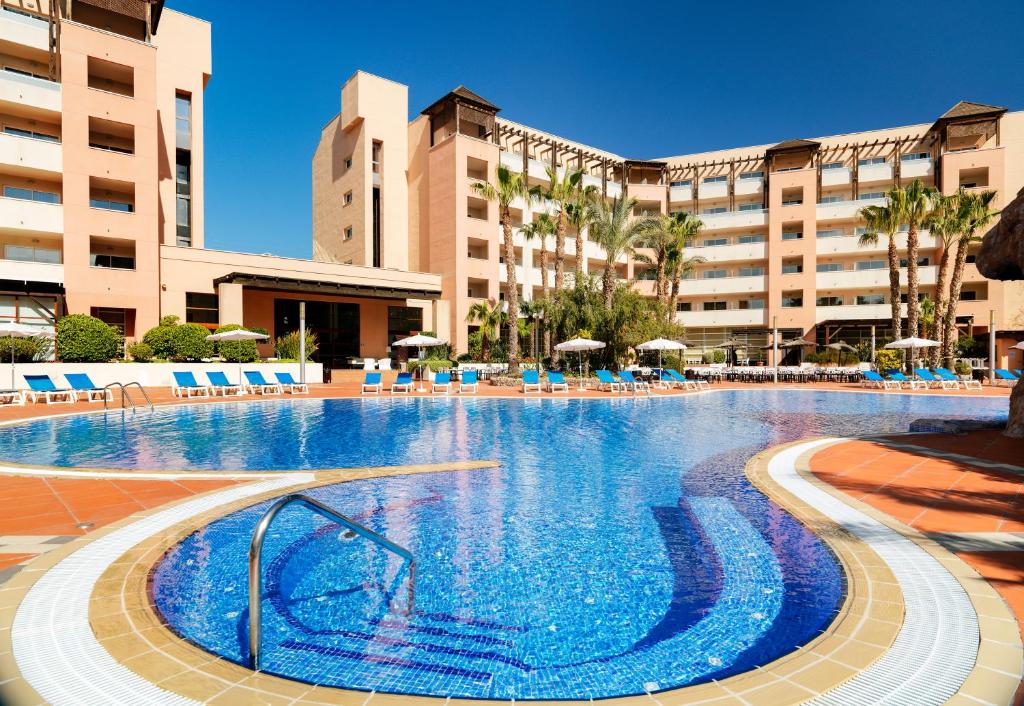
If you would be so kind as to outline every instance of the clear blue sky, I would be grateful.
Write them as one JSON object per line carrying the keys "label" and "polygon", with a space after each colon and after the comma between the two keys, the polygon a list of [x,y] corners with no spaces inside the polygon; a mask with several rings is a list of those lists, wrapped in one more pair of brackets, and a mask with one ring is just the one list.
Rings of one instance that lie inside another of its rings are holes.
{"label": "clear blue sky", "polygon": [[208,247],[306,257],[311,253],[310,159],[323,125],[340,109],[340,84],[358,68],[408,84],[412,115],[461,82],[502,108],[504,117],[633,158],[646,158],[931,121],[960,98],[1024,110],[1024,4],[1021,0],[806,2],[652,2],[634,6],[620,2],[551,0],[545,3],[303,2],[168,0],[167,6],[213,22],[213,75],[206,92],[206,241]]}

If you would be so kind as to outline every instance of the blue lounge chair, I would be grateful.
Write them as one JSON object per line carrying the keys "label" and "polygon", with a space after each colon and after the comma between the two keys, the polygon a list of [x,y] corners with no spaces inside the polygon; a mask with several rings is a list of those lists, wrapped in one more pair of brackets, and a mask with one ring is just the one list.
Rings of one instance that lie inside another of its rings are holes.
{"label": "blue lounge chair", "polygon": [[555,371],[547,371],[546,375],[548,386],[548,391],[553,393],[557,391],[568,393],[569,389],[568,385],[565,381],[563,373]]}
{"label": "blue lounge chair", "polygon": [[1017,384],[1020,378],[1019,378],[1008,370],[1004,369],[994,369],[995,379],[995,384],[1008,386],[1011,387]]}
{"label": "blue lounge chair", "polygon": [[398,394],[402,393],[407,394],[411,392],[413,384],[413,376],[411,372],[399,372],[395,381],[391,387],[392,394]]}
{"label": "blue lounge chair", "polygon": [[884,389],[900,389],[900,382],[883,378],[878,372],[867,370],[863,372],[862,387],[872,387]]}
{"label": "blue lounge chair", "polygon": [[99,401],[112,401],[113,397],[110,389],[97,387],[92,381],[89,375],[85,373],[66,373],[65,378],[80,400],[84,396],[86,402]]}
{"label": "blue lounge chair", "polygon": [[640,391],[646,391],[649,396],[652,392],[650,384],[643,380],[636,379],[631,371],[624,371],[619,371],[619,377],[627,388],[631,389],[635,394]]}
{"label": "blue lounge chair", "polygon": [[601,390],[606,389],[611,392],[621,392],[623,386],[623,382],[615,378],[611,371],[607,370],[597,370],[595,373],[598,379],[598,389]]}
{"label": "blue lounge chair", "polygon": [[982,389],[981,382],[972,378],[962,379],[957,376],[952,372],[945,368],[940,367],[936,367],[933,372],[945,381],[950,381],[963,387],[963,389]]}
{"label": "blue lounge chair", "polygon": [[361,388],[361,394],[380,394],[382,390],[381,373],[377,372],[368,372],[365,375]]}
{"label": "blue lounge chair", "polygon": [[25,394],[19,390],[0,390],[0,404],[9,404],[21,406],[25,405]]}
{"label": "blue lounge chair", "polygon": [[889,380],[898,382],[903,387],[908,387],[913,390],[918,388],[927,389],[928,385],[925,381],[909,378],[901,372],[893,370],[888,373]]}
{"label": "blue lounge chair", "polygon": [[174,383],[172,387],[172,393],[176,396],[180,397],[205,396],[210,396],[210,386],[199,384],[194,375],[191,371],[176,371],[172,373],[174,379]]}
{"label": "blue lounge chair", "polygon": [[209,387],[215,397],[218,394],[225,396],[229,394],[234,395],[245,395],[245,390],[242,385],[231,383],[224,372],[220,371],[207,371],[206,375],[210,383]]}
{"label": "blue lounge chair", "polygon": [[308,385],[295,380],[290,372],[274,372],[275,376],[285,392],[296,394],[308,394],[309,390]]}
{"label": "blue lounge chair", "polygon": [[945,389],[960,389],[956,380],[951,381],[933,373],[924,368],[916,368],[914,373],[931,387]]}
{"label": "blue lounge chair", "polygon": [[675,386],[687,390],[695,390],[699,388],[699,382],[696,380],[689,380],[683,376],[677,371],[673,369],[664,369],[662,372],[663,379]]}
{"label": "blue lounge chair", "polygon": [[77,394],[71,388],[57,388],[47,374],[23,375],[30,389],[24,394],[35,403],[41,395],[47,404],[56,403],[73,403],[77,401]]}
{"label": "blue lounge chair", "polygon": [[461,376],[458,393],[469,391],[475,394],[478,390],[478,373],[474,370],[466,370],[461,373]]}
{"label": "blue lounge chair", "polygon": [[283,394],[283,387],[278,383],[274,383],[267,381],[259,371],[245,371],[244,375],[247,381],[246,387],[250,393],[257,394]]}
{"label": "blue lounge chair", "polygon": [[451,393],[451,373],[438,373],[435,374],[431,387],[431,393],[434,394],[440,393],[446,395]]}
{"label": "blue lounge chair", "polygon": [[533,369],[523,371],[523,390],[524,394],[533,391],[540,393],[542,391],[538,371]]}

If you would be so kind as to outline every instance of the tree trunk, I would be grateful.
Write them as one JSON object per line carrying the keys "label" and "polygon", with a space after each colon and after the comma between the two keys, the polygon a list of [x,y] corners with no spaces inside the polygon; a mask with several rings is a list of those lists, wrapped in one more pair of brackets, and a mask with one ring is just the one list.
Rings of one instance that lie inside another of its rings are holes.
{"label": "tree trunk", "polygon": [[681,277],[680,273],[675,273],[672,278],[671,291],[668,302],[668,318],[669,322],[673,322],[675,318],[677,302],[680,287]]}
{"label": "tree trunk", "polygon": [[663,252],[659,252],[657,260],[656,281],[657,298],[659,303],[663,306],[667,306],[668,291],[666,275],[666,267],[665,256]]}
{"label": "tree trunk", "polygon": [[610,311],[612,308],[613,297],[616,278],[614,259],[609,257],[606,263],[602,278],[604,303],[606,310]]}
{"label": "tree trunk", "polygon": [[917,265],[918,249],[918,234],[916,224],[910,223],[908,231],[907,249],[908,263],[907,267],[908,273],[908,336],[915,337],[919,335],[919,311],[920,305],[918,297],[918,269]]}
{"label": "tree trunk", "polygon": [[507,204],[502,213],[502,225],[504,241],[504,253],[506,268],[506,290],[508,337],[507,351],[508,365],[508,373],[513,376],[519,373],[519,338],[518,323],[519,313],[518,290],[516,276],[516,265],[510,212]]}
{"label": "tree trunk", "polygon": [[[546,235],[541,234],[541,269],[542,291],[542,297],[547,304],[548,300],[549,290],[548,283],[548,272],[547,268],[548,254],[546,243]],[[551,348],[551,338],[550,329],[545,318],[543,325],[543,338],[542,343],[543,353],[543,357],[550,356]]]}
{"label": "tree trunk", "polygon": [[489,337],[486,331],[482,327],[481,340],[481,356],[485,362],[490,362],[490,348]]}
{"label": "tree trunk", "polygon": [[947,281],[950,249],[944,246],[938,268],[936,290],[937,295],[934,316],[936,335],[940,343],[940,347],[933,349],[932,362],[933,366],[937,366],[941,361],[944,366],[951,369],[951,361],[946,361],[946,341],[944,321],[946,308],[949,303],[947,287]]}
{"label": "tree trunk", "polygon": [[[564,272],[566,217],[564,210],[560,210],[556,224],[555,257],[555,276],[554,287],[556,292],[560,292],[564,287]],[[550,354],[553,363],[557,363],[560,357],[558,350],[552,349]]]}
{"label": "tree trunk", "polygon": [[944,331],[945,342],[943,357],[951,366],[956,342],[956,314],[962,283],[966,260],[968,241],[963,238],[958,244],[950,285],[949,296],[949,303],[946,308],[944,320],[942,324]]}
{"label": "tree trunk", "polygon": [[575,240],[576,250],[576,262],[575,275],[577,281],[582,281],[583,275],[584,249],[584,241],[582,231],[582,226],[578,226]]}
{"label": "tree trunk", "polygon": [[896,242],[894,236],[890,234],[888,242],[888,256],[890,285],[891,315],[892,318],[891,325],[894,340],[901,339],[901,314],[899,264]]}
{"label": "tree trunk", "polygon": [[1015,385],[1010,397],[1010,404],[1009,415],[1005,435],[1012,438],[1024,439],[1024,383],[1019,382]]}

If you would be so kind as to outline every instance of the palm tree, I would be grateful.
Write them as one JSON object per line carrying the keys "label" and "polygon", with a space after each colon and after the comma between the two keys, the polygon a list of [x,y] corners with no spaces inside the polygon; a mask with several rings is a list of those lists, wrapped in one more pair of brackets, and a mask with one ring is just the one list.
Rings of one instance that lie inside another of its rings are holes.
{"label": "palm tree", "polygon": [[606,262],[602,279],[603,300],[606,310],[611,310],[616,281],[616,261],[621,256],[631,254],[642,236],[641,226],[643,221],[633,219],[632,213],[638,201],[634,198],[616,197],[610,204],[602,199],[594,202],[589,210],[588,220],[591,238],[605,250]]}
{"label": "palm tree", "polygon": [[[549,297],[547,262],[548,262],[547,237],[555,233],[555,222],[547,213],[541,213],[533,223],[526,224],[519,230],[527,242],[536,238],[540,241],[540,259],[542,298],[546,302]],[[545,356],[550,355],[550,328],[545,324],[543,338],[543,352]]]}
{"label": "palm tree", "polygon": [[937,365],[945,346],[945,331],[943,323],[945,319],[945,310],[949,302],[947,287],[947,280],[949,272],[950,256],[961,228],[958,218],[960,214],[959,204],[961,192],[946,196],[939,195],[936,199],[934,213],[930,223],[930,233],[940,241],[942,250],[938,267],[936,287],[936,299],[934,307],[935,332],[940,343],[940,347],[931,349],[932,364]]}
{"label": "palm tree", "polygon": [[565,235],[568,221],[568,212],[573,204],[579,204],[582,180],[582,171],[566,171],[560,176],[556,167],[552,165],[546,168],[549,185],[543,196],[553,202],[557,209],[555,235],[555,279],[554,286],[556,290],[561,290],[564,286]]}
{"label": "palm tree", "polygon": [[513,172],[503,165],[497,167],[497,185],[486,182],[477,182],[471,185],[472,190],[487,201],[497,201],[499,209],[499,218],[503,233],[503,246],[506,269],[506,301],[508,305],[508,368],[510,375],[518,372],[519,347],[518,342],[518,289],[516,279],[516,261],[513,240],[510,204],[519,197],[531,201],[537,193],[535,188],[529,186],[526,176],[521,173]]}
{"label": "palm tree", "polygon": [[538,343],[537,339],[538,325],[544,313],[546,301],[542,299],[532,299],[530,300],[521,300],[519,308],[520,311],[529,323],[529,329],[527,334],[530,338],[531,348],[530,352],[532,357],[539,357],[537,354]]}
{"label": "palm tree", "polygon": [[683,277],[694,272],[696,265],[706,262],[706,258],[699,256],[685,258],[685,252],[682,248],[671,251],[669,259],[669,267],[671,274],[671,286],[666,309],[666,315],[669,322],[674,321],[681,282]]}
{"label": "palm tree", "polygon": [[[481,357],[486,361],[490,361],[490,343],[495,337],[495,333],[498,327],[510,318],[502,309],[500,305],[492,299],[475,302],[469,309],[466,319],[468,323],[479,322],[481,333]],[[518,344],[518,325],[511,334]]]}
{"label": "palm tree", "polygon": [[575,247],[576,255],[575,278],[581,280],[584,270],[584,247],[583,230],[587,224],[588,210],[590,206],[599,196],[599,192],[593,185],[580,188],[573,201],[566,206],[566,213],[567,223],[575,228]]}
{"label": "palm tree", "polygon": [[944,312],[943,329],[943,362],[948,367],[952,366],[955,343],[956,327],[956,312],[961,290],[964,270],[970,244],[981,239],[975,234],[987,226],[1001,212],[991,207],[997,192],[988,190],[979,192],[960,189],[960,194],[957,220],[960,228],[957,240],[957,251],[950,286],[949,303]]}
{"label": "palm tree", "polygon": [[[640,225],[642,237],[639,245],[654,250],[653,262],[656,266],[656,292],[659,303],[666,309],[671,320],[671,308],[674,308],[674,298],[678,295],[679,281],[685,272],[684,263],[689,263],[689,267],[702,259],[698,258],[687,260],[684,256],[685,249],[696,237],[703,225],[700,220],[686,212],[679,212],[671,215],[663,215],[646,219]],[[648,256],[637,256],[639,260],[652,261]],[[670,279],[674,295],[670,296]]]}
{"label": "palm tree", "polygon": [[939,193],[934,187],[925,187],[919,179],[916,179],[906,187],[893,189],[887,194],[889,206],[899,213],[901,224],[908,226],[907,247],[907,265],[908,283],[907,288],[908,310],[908,332],[911,337],[918,335],[920,308],[918,293],[919,286],[918,267],[918,230],[922,227],[926,227],[933,215],[935,200]]}
{"label": "palm tree", "polygon": [[866,221],[866,228],[859,240],[860,245],[876,245],[880,234],[885,234],[888,239],[888,264],[890,285],[891,323],[893,340],[899,340],[901,336],[901,320],[899,262],[896,240],[902,221],[901,214],[890,204],[883,206],[868,206],[861,209],[859,213]]}

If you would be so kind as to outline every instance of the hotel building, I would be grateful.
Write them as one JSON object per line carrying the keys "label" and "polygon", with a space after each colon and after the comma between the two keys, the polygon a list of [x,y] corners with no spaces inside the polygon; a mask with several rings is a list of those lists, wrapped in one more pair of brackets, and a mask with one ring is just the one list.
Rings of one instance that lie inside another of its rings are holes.
{"label": "hotel building", "polygon": [[165,8],[161,0],[4,0],[0,4],[0,318],[49,328],[66,313],[90,313],[121,329],[128,338],[138,338],[167,314],[212,328],[229,322],[264,327],[275,336],[297,328],[298,301],[306,301],[308,325],[320,335],[321,361],[338,367],[351,357],[387,355],[388,338],[434,325],[441,283],[437,275],[205,249],[204,208],[203,93],[211,74],[211,27],[207,22]]}
{"label": "hotel building", "polygon": [[[474,300],[505,298],[498,207],[477,197],[470,187],[476,180],[495,180],[498,164],[529,175],[530,185],[546,186],[546,167],[584,171],[584,181],[609,198],[621,195],[637,198],[636,216],[684,212],[698,214],[705,227],[687,255],[705,259],[682,284],[677,314],[697,355],[732,337],[749,341],[751,348],[768,343],[773,321],[785,338],[804,336],[823,343],[888,334],[890,310],[885,236],[873,247],[858,243],[864,224],[858,213],[865,206],[884,203],[884,191],[918,179],[949,194],[962,187],[997,191],[996,208],[1006,205],[1024,185],[1024,113],[962,100],[931,123],[647,160],[630,159],[499,117],[500,108],[462,86],[433,102],[409,123],[406,86],[359,71],[342,87],[341,112],[325,126],[312,161],[315,260],[440,274],[443,301],[447,303],[449,328],[439,332],[464,352],[472,327],[465,318]],[[1024,283],[988,281],[969,263],[957,314],[960,326],[978,336],[987,331],[992,310],[997,329],[1011,345],[1024,329]],[[515,239],[519,296],[527,300],[540,295],[542,284],[539,241],[526,241],[516,228]],[[585,272],[603,272],[606,260],[600,247],[584,236],[584,252],[575,253],[575,232],[566,237],[566,270],[569,283],[578,257]],[[933,297],[941,245],[926,231],[921,234],[919,278],[923,295]],[[653,268],[632,256],[615,263],[619,276],[647,295],[654,296]],[[552,205],[519,201],[511,211],[516,227],[534,220]],[[553,284],[553,262],[548,261],[547,283]]]}

